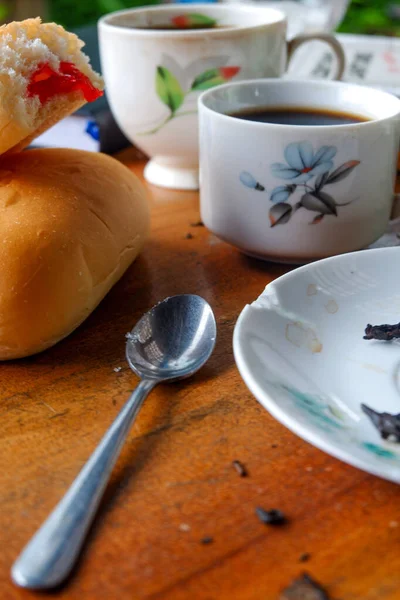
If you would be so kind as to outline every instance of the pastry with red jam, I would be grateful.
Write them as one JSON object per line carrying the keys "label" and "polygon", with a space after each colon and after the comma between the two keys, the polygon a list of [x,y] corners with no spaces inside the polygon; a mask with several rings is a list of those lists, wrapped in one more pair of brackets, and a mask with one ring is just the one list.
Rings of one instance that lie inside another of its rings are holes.
{"label": "pastry with red jam", "polygon": [[81,50],[84,44],[76,35],[68,32],[62,27],[53,23],[42,23],[39,17],[19,22],[13,22],[0,27],[0,153],[21,151],[35,138],[63,118],[74,112],[87,102],[92,102],[103,94],[103,79],[90,66],[88,57]]}

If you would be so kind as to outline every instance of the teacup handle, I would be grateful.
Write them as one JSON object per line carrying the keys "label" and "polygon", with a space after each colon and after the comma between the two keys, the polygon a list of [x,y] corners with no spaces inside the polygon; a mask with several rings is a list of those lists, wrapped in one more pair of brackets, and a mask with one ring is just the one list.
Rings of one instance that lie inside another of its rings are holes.
{"label": "teacup handle", "polygon": [[322,33],[312,33],[310,34],[302,34],[295,37],[289,41],[287,46],[288,60],[288,65],[293,54],[298,47],[304,43],[314,40],[319,40],[324,42],[331,47],[337,59],[337,66],[336,71],[331,79],[336,80],[340,80],[343,74],[345,67],[345,56],[342,45],[340,43],[333,35]]}

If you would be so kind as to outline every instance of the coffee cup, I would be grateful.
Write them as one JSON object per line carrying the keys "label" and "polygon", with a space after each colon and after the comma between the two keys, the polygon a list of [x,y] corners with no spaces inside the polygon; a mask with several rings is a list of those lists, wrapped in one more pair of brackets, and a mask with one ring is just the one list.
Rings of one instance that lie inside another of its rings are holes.
{"label": "coffee cup", "polygon": [[343,49],[333,36],[324,33],[299,36],[286,42],[286,17],[281,11],[263,6],[234,4],[218,5],[197,4],[183,5],[179,4],[119,11],[103,17],[99,22],[99,35],[102,70],[105,79],[108,100],[115,119],[126,136],[151,158],[145,169],[145,177],[149,182],[160,186],[181,189],[198,189],[198,125],[197,100],[201,92],[230,81],[283,76],[291,55],[300,44],[313,39],[323,40],[332,47],[337,57],[336,78],[340,78],[344,67]]}
{"label": "coffee cup", "polygon": [[386,230],[390,217],[393,200],[400,132],[400,101],[397,97],[379,90],[341,82],[305,82],[270,79],[227,84],[206,92],[199,99],[200,136],[201,216],[206,226],[219,237],[251,256],[281,262],[299,263],[364,248],[378,239]]}

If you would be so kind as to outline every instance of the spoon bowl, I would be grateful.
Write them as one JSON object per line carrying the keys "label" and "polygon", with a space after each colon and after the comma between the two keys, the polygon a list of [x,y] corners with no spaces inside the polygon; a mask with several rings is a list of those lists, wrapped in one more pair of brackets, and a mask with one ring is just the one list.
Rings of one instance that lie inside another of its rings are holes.
{"label": "spoon bowl", "polygon": [[216,337],[216,323],[211,307],[201,296],[187,294],[170,297],[159,303],[143,316],[127,336],[126,351],[126,358],[132,370],[140,377],[146,379],[154,379],[158,381],[172,381],[190,376],[206,362],[214,349]]}

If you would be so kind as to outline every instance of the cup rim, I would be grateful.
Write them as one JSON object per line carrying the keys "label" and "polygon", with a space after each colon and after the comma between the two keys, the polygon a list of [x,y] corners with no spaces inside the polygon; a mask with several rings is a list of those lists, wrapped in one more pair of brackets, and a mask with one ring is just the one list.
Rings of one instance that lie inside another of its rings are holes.
{"label": "cup rim", "polygon": [[[283,11],[270,7],[247,4],[242,4],[238,2],[230,4],[210,4],[198,3],[182,4],[176,3],[161,5],[133,8],[118,10],[103,16],[98,21],[98,27],[104,29],[116,32],[117,31],[122,35],[129,36],[163,38],[178,38],[182,37],[198,39],[205,36],[220,37],[230,36],[240,34],[247,31],[252,31],[261,30],[279,24],[283,24],[287,25],[287,18]],[[259,24],[226,26],[226,28],[167,30],[144,29],[132,27],[124,27],[120,25],[112,23],[112,20],[120,16],[132,14],[136,14],[161,13],[168,12],[172,9],[179,9],[180,14],[191,13],[197,10],[205,12],[209,10],[226,13],[233,10],[243,14],[244,12],[258,14],[269,13],[275,15],[275,19],[269,22],[264,22]]]}
{"label": "cup rim", "polygon": [[[365,93],[369,91],[395,102],[398,104],[397,112],[381,117],[373,117],[366,121],[352,123],[332,125],[304,125],[282,124],[254,121],[246,121],[225,113],[222,113],[208,106],[206,101],[215,94],[224,90],[239,87],[258,85],[271,85],[279,87],[304,85],[304,80],[268,78],[262,78],[258,79],[246,80],[223,84],[209,90],[204,91],[198,99],[198,106],[199,112],[203,111],[211,113],[224,121],[231,121],[255,128],[265,127],[283,130],[294,129],[304,130],[309,129],[313,131],[317,130],[321,132],[339,128],[344,129],[373,126],[376,123],[381,123],[387,120],[390,120],[400,115],[400,99],[395,95],[378,88],[340,81],[310,80],[306,80],[307,85],[314,87],[323,87],[327,89],[337,87],[348,88]],[[345,107],[341,106],[339,110],[347,111]],[[359,114],[363,115],[362,108]]]}

